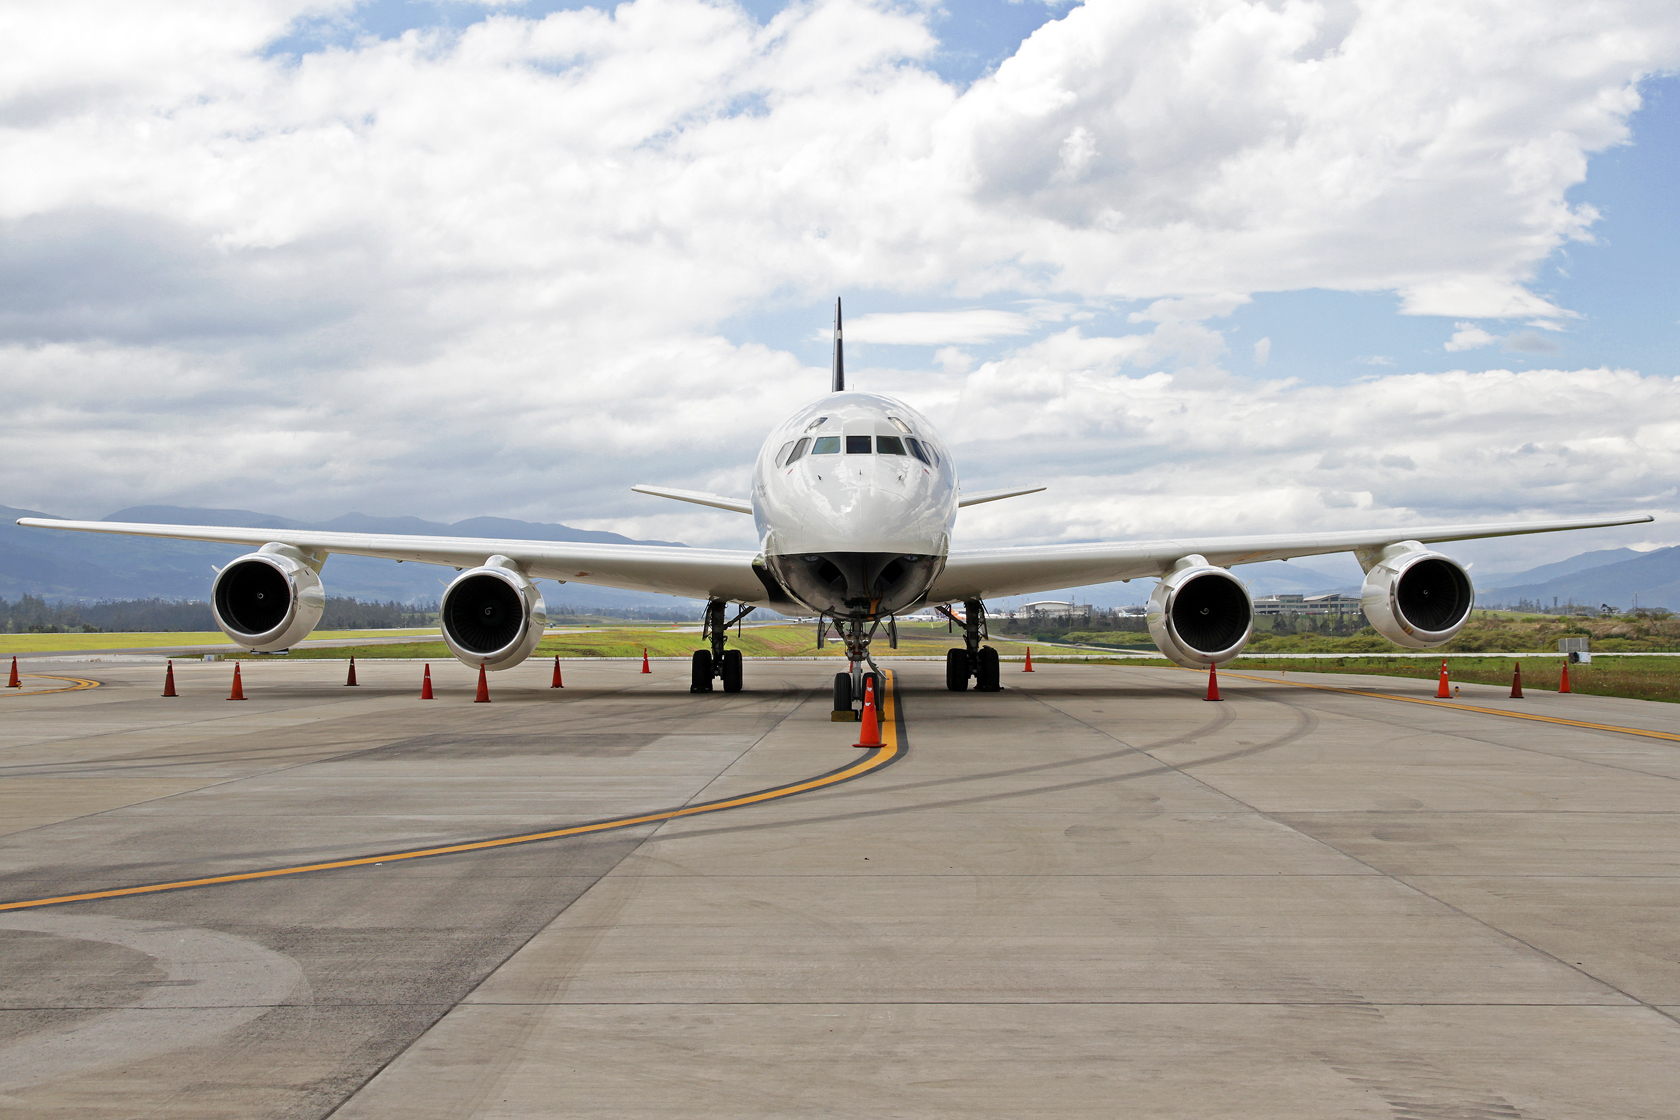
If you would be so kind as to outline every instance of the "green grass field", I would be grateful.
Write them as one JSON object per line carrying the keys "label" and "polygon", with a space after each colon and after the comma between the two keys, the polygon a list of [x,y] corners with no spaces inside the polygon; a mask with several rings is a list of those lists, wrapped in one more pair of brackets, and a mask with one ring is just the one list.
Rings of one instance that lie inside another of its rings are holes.
{"label": "green grass field", "polygon": [[[1680,657],[1620,657],[1596,654],[1591,665],[1570,666],[1571,690],[1576,693],[1650,700],[1673,703],[1680,702]],[[1263,657],[1241,657],[1229,664],[1229,671],[1258,670],[1394,676],[1436,681],[1441,661],[1421,658],[1361,658],[1267,659]],[[1559,686],[1564,659],[1448,656],[1446,660],[1450,682],[1510,686],[1516,664],[1521,664],[1523,687],[1555,691]]]}
{"label": "green grass field", "polygon": [[[547,635],[539,644],[534,657],[639,657],[645,648],[650,657],[687,657],[703,646],[699,633],[624,627]],[[814,627],[810,625],[745,628],[738,638],[732,633],[727,644],[747,657],[841,656],[843,647],[831,641],[821,651],[815,647]],[[289,656],[293,658],[446,658],[451,656],[442,641],[295,650]],[[930,628],[906,629],[901,629],[898,655],[942,656],[947,649],[960,643],[960,638]],[[1022,656],[1028,646],[1008,641],[993,641],[1001,655]],[[890,653],[884,633],[877,636],[873,649],[877,655]]]}
{"label": "green grass field", "polygon": [[[219,631],[208,632],[114,633],[0,634],[0,655],[78,650],[99,650],[229,644],[227,637]],[[417,636],[436,635],[438,631],[436,627],[399,630],[319,631],[311,635],[312,639],[343,640],[413,634]]]}

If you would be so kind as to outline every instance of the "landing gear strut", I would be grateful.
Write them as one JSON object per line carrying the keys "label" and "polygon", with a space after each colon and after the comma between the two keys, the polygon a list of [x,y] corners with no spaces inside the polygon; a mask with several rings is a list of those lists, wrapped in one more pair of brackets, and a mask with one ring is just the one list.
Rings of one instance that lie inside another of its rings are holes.
{"label": "landing gear strut", "polygon": [[964,614],[959,618],[946,606],[936,608],[954,623],[959,623],[963,626],[964,648],[953,648],[947,651],[946,672],[947,689],[951,691],[967,691],[969,680],[974,679],[977,692],[996,692],[1001,690],[999,658],[995,648],[981,644],[989,638],[983,601],[978,600],[964,601]]}
{"label": "landing gear strut", "polygon": [[835,674],[832,719],[836,721],[850,721],[859,718],[853,705],[863,703],[868,681],[872,678],[877,699],[881,697],[881,679],[878,668],[869,652],[870,643],[882,623],[881,619],[867,620],[860,618],[831,620],[824,618],[819,620],[819,626],[825,628],[832,625],[841,641],[845,644],[850,671]]}
{"label": "landing gear strut", "polygon": [[697,650],[693,655],[691,666],[691,692],[713,692],[713,680],[721,680],[725,692],[732,693],[741,691],[743,682],[743,667],[741,651],[725,648],[728,630],[756,608],[749,605],[743,606],[733,619],[725,620],[728,603],[723,600],[708,601],[702,633],[703,640],[709,639],[710,649]]}

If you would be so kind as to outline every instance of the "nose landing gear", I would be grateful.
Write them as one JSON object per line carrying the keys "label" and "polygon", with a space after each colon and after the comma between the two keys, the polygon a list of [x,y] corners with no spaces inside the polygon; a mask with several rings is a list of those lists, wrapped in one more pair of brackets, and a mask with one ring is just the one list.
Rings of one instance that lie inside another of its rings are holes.
{"label": "nose landing gear", "polygon": [[728,603],[722,600],[708,601],[702,633],[702,640],[709,640],[710,649],[696,650],[691,659],[691,692],[712,692],[715,680],[721,680],[725,693],[740,692],[743,686],[743,663],[741,651],[734,649],[724,649],[728,630],[756,608],[749,605],[743,606],[734,618],[724,621]]}
{"label": "nose landing gear", "polygon": [[[825,637],[828,626],[833,626],[837,635],[845,645],[850,666],[849,671],[835,674],[832,719],[837,722],[855,721],[861,716],[854,706],[863,702],[868,682],[872,677],[876,696],[881,696],[882,681],[878,669],[869,652],[870,643],[881,624],[881,619],[866,620],[861,618],[831,620],[826,617],[819,619],[820,635]],[[889,631],[896,649],[896,624],[889,619]]]}
{"label": "nose landing gear", "polygon": [[963,626],[965,647],[948,649],[946,663],[946,683],[949,691],[967,691],[971,678],[978,692],[996,692],[1001,690],[1001,674],[998,654],[995,648],[981,644],[989,637],[983,601],[969,600],[964,602],[964,615],[958,618],[946,605],[936,609],[954,623]]}

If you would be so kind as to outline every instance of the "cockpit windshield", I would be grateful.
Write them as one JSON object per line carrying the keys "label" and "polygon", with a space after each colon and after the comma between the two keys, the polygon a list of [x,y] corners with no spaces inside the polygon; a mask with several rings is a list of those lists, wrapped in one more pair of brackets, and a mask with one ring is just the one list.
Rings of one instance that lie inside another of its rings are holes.
{"label": "cockpit windshield", "polygon": [[825,436],[817,438],[811,452],[815,455],[838,454],[840,450],[840,436]]}
{"label": "cockpit windshield", "polygon": [[845,440],[847,454],[871,454],[871,447],[872,437],[867,435],[846,435]]}
{"label": "cockpit windshield", "polygon": [[885,455],[897,455],[902,456],[906,454],[903,441],[900,437],[888,436],[876,436],[876,443],[877,453]]}

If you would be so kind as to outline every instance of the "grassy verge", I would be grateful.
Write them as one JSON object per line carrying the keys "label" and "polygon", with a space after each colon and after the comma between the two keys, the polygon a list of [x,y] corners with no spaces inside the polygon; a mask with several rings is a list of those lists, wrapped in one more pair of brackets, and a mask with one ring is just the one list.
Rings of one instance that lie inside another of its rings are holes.
{"label": "grassy verge", "polygon": [[[201,632],[15,634],[0,635],[0,655],[78,650],[99,650],[228,644],[228,637],[219,631]],[[413,634],[417,636],[436,634],[437,628],[335,631],[316,631],[310,639],[347,640]]]}
{"label": "grassy verge", "polygon": [[[538,644],[535,657],[639,657],[645,649],[651,657],[687,657],[702,646],[699,634],[624,627],[548,635]],[[822,650],[816,649],[813,626],[773,626],[744,630],[739,638],[731,634],[727,647],[740,650],[745,657],[841,656],[843,647],[831,641]],[[381,658],[422,658],[445,659],[451,656],[443,642],[439,641],[295,650],[288,655],[294,659]],[[939,656],[961,640],[940,632],[901,633],[897,655]],[[1024,644],[1007,641],[990,642],[1003,655],[1021,656],[1027,648]],[[883,635],[878,635],[873,648],[877,655],[892,654]]]}
{"label": "grassy verge", "polygon": [[[1596,656],[1591,665],[1570,666],[1571,690],[1576,693],[1680,703],[1680,658]],[[1229,664],[1232,671],[1253,670],[1378,675],[1434,680],[1438,677],[1440,661],[1419,659],[1349,657],[1308,661],[1243,657]],[[1559,686],[1564,659],[1449,656],[1447,660],[1449,681],[1455,682],[1510,686],[1515,666],[1521,663],[1524,688],[1556,691]]]}

